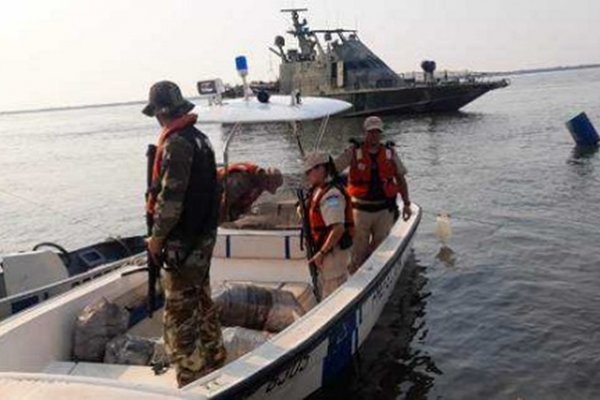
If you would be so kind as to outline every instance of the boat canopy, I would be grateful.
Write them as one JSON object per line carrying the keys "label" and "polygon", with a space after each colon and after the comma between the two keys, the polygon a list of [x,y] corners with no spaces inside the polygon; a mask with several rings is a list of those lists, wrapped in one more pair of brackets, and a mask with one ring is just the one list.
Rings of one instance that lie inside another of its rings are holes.
{"label": "boat canopy", "polygon": [[261,103],[254,97],[235,99],[223,99],[222,104],[202,105],[197,105],[193,112],[198,113],[198,122],[203,123],[245,124],[254,123],[281,122],[312,120],[323,118],[349,109],[352,105],[347,102],[335,99],[312,97],[300,97],[300,103],[296,103],[295,99],[288,95],[272,95],[267,103]]}

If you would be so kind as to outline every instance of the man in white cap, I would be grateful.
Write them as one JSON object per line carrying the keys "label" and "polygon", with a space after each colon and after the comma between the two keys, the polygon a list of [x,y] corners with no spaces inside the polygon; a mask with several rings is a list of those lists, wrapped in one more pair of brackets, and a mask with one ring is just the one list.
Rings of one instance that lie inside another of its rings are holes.
{"label": "man in white cap", "polygon": [[382,144],[381,137],[383,130],[383,121],[378,117],[372,116],[365,119],[363,126],[365,134],[365,140],[350,147],[336,159],[335,163],[338,170],[342,171],[349,167],[348,192],[351,198],[356,229],[350,269],[351,273],[355,272],[369,256],[389,234],[392,227],[399,215],[396,199],[399,193],[403,201],[402,216],[405,221],[412,215],[407,183],[405,177],[406,169],[395,151],[392,143]]}
{"label": "man in white cap", "polygon": [[344,187],[333,180],[333,162],[328,154],[319,152],[309,153],[305,158],[304,169],[308,181],[311,187],[307,200],[307,206],[311,235],[317,251],[309,262],[314,262],[319,269],[319,289],[322,300],[348,279],[348,267],[351,257],[351,251],[353,231],[353,219],[350,199]]}

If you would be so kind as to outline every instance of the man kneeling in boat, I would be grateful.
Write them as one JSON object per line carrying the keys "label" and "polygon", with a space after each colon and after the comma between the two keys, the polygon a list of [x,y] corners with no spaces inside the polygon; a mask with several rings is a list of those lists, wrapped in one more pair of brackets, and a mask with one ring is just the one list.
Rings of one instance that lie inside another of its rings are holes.
{"label": "man kneeling in boat", "polygon": [[328,154],[315,152],[306,156],[304,168],[311,189],[308,195],[308,202],[307,207],[311,233],[317,252],[309,262],[314,262],[319,269],[318,280],[321,299],[325,298],[348,279],[348,267],[351,251],[353,230],[354,226],[350,199],[344,187],[336,182],[334,178],[335,172],[333,162]]}
{"label": "man kneeling in boat", "polygon": [[212,301],[209,277],[210,263],[216,239],[218,212],[219,186],[217,182],[215,155],[209,140],[205,135],[194,127],[197,116],[189,113],[195,105],[182,97],[179,87],[172,82],[161,81],[151,87],[148,104],[143,111],[146,115],[156,117],[162,129],[158,142],[152,177],[152,184],[147,209],[153,219],[152,233],[148,241],[148,248],[155,260],[164,260],[162,285],[165,293],[164,322],[164,336],[166,349],[176,368],[177,383],[180,387],[188,384],[224,364],[226,357],[217,311]]}
{"label": "man kneeling in boat", "polygon": [[237,220],[243,215],[248,213],[258,198],[266,191],[274,195],[277,190],[283,183],[283,178],[281,172],[275,168],[263,168],[251,163],[234,163],[227,166],[227,175],[224,167],[218,169],[218,179],[224,187],[224,191],[221,203],[220,222],[228,222]]}
{"label": "man kneeling in boat", "polygon": [[383,131],[383,121],[374,115],[365,119],[363,126],[365,134],[365,139],[363,143],[356,143],[339,156],[334,163],[340,172],[349,167],[348,191],[352,199],[353,212],[356,229],[350,270],[353,274],[389,234],[393,225],[399,216],[396,200],[399,193],[404,203],[402,211],[403,220],[408,220],[411,215],[411,206],[409,198],[408,187],[405,177],[406,169],[395,151],[392,142],[385,145],[381,143],[381,135]]}

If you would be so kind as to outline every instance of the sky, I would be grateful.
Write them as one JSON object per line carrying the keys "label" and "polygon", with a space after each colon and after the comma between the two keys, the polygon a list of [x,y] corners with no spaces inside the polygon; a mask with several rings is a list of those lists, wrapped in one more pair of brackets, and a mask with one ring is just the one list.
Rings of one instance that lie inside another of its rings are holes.
{"label": "sky", "polygon": [[600,0],[590,0],[277,0],[243,1],[156,0],[0,0],[0,111],[34,108],[139,100],[146,98],[151,83],[168,78],[180,84],[185,95],[194,96],[196,81],[221,77],[225,82],[238,83],[234,60],[237,55],[247,55],[252,80],[274,80],[278,72],[278,58],[267,51],[275,36],[289,28],[289,17],[279,12],[280,7],[307,7],[309,24],[313,28],[359,28],[359,37],[397,72],[417,71],[423,59],[435,59],[439,69],[483,71],[493,71],[600,62]]}

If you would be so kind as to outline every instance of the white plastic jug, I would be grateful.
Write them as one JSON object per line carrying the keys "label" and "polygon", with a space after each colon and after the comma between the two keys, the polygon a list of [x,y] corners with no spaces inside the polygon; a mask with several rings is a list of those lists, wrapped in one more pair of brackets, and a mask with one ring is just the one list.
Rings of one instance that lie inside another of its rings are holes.
{"label": "white plastic jug", "polygon": [[443,210],[436,218],[436,226],[434,234],[442,243],[443,245],[447,245],[452,235],[452,231],[450,223],[450,216]]}

